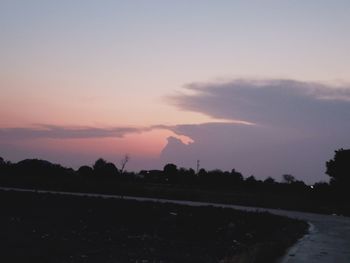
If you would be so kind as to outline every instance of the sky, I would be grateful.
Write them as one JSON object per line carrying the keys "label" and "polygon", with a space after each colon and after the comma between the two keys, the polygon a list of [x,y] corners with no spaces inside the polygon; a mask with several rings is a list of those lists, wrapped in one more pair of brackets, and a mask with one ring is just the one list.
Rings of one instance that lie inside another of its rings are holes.
{"label": "sky", "polygon": [[278,179],[285,173],[309,183],[329,180],[325,173],[325,162],[333,157],[337,148],[350,148],[350,53],[348,48],[350,44],[350,2],[346,0],[312,0],[306,1],[266,0],[262,1],[150,0],[146,1],[38,0],[0,0],[0,156],[13,162],[28,158],[40,158],[76,168],[84,164],[91,164],[100,156],[118,165],[126,153],[131,156],[127,170],[159,169],[169,162],[193,169],[198,159],[204,169],[238,170],[245,176],[253,175],[261,179],[270,176]]}

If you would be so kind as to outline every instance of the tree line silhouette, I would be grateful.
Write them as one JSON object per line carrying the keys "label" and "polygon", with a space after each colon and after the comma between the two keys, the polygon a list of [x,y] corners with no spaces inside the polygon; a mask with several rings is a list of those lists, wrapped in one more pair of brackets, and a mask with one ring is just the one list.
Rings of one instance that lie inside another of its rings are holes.
{"label": "tree line silhouette", "polygon": [[[138,173],[125,171],[125,167],[130,158],[126,155],[122,161],[120,170],[116,165],[101,158],[96,161],[92,166],[85,165],[76,170],[43,160],[35,159],[28,159],[15,163],[7,161],[0,157],[0,185],[4,186],[73,191],[88,191],[108,193],[151,196],[158,195],[162,197],[181,198],[194,198],[195,193],[199,195],[205,195],[202,191],[209,191],[221,193],[240,193],[235,198],[239,201],[245,198],[249,193],[258,198],[273,199],[271,195],[275,194],[274,198],[288,195],[291,203],[304,202],[301,200],[314,200],[312,204],[318,207],[336,207],[341,210],[350,210],[344,200],[349,197],[350,177],[350,150],[340,149],[335,151],[334,158],[326,162],[326,172],[330,177],[330,182],[320,182],[309,186],[288,173],[282,176],[283,182],[278,182],[270,177],[264,180],[258,180],[252,175],[246,178],[239,172],[234,169],[230,171],[222,171],[218,169],[209,171],[202,168],[197,173],[194,169],[178,168],[175,164],[167,163],[162,170],[142,170]],[[279,202],[275,200],[265,202]]]}
{"label": "tree line silhouette", "polygon": [[46,160],[34,159],[26,159],[16,163],[12,163],[0,157],[0,170],[2,177],[10,176],[14,178],[19,177],[49,179],[53,182],[57,180],[63,180],[68,178],[91,179],[106,179],[125,182],[134,182],[132,181],[173,185],[192,186],[200,186],[208,188],[228,188],[236,186],[264,186],[281,185],[286,184],[293,188],[306,189],[310,188],[302,181],[297,180],[291,175],[283,175],[284,181],[280,183],[270,177],[262,181],[257,179],[252,175],[246,178],[239,172],[234,169],[230,171],[223,171],[218,169],[207,171],[202,168],[197,173],[191,168],[187,169],[182,167],[178,168],[175,164],[171,163],[166,164],[162,170],[142,170],[138,173],[125,171],[117,168],[116,165],[101,158],[98,159],[92,166],[84,165],[76,170],[64,167],[58,164],[54,164]]}

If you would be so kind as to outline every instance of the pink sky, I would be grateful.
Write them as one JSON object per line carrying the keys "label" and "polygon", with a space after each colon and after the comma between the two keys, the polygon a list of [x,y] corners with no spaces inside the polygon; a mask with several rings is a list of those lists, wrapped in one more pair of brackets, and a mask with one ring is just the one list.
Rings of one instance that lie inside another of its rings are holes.
{"label": "pink sky", "polygon": [[[190,88],[196,85],[214,88],[237,79],[257,80],[285,79],[301,81],[303,85],[311,81],[337,91],[338,96],[344,94],[338,88],[348,89],[350,61],[350,37],[348,33],[350,5],[347,1],[268,1],[263,5],[258,1],[200,1],[146,1],[108,1],[103,3],[92,1],[1,1],[0,6],[0,26],[2,42],[0,49],[0,156],[6,159],[16,160],[33,157],[45,158],[68,165],[78,166],[104,156],[116,163],[125,152],[131,155],[130,169],[140,169],[152,158],[155,168],[161,168],[164,161],[172,161],[192,166],[192,160],[187,164],[180,158],[186,154],[179,152],[174,160],[164,155],[170,151],[167,137],[179,138],[185,144],[192,140],[192,144],[182,150],[199,149],[208,153],[207,159],[213,148],[208,146],[219,131],[214,131],[206,137],[206,147],[196,140],[207,132],[209,123],[225,123],[240,120],[265,125],[269,118],[248,113],[241,108],[235,108],[235,114],[228,114],[227,109],[234,98],[210,90],[205,94]],[[103,136],[75,138],[52,138],[51,134],[33,139],[25,136],[33,136],[32,128],[42,129],[46,124],[64,129],[78,128],[105,129],[122,127],[151,128],[142,131],[124,134],[120,137]],[[228,151],[218,149],[214,162],[207,161],[207,168],[228,168],[234,163],[231,156],[222,161],[222,155]],[[221,148],[235,148],[230,134],[223,134]],[[19,136],[10,138],[7,133],[14,128],[28,129]],[[254,94],[239,94],[240,99],[255,103]],[[332,146],[347,144],[337,137]],[[193,127],[184,132],[179,130],[184,124]],[[337,107],[336,116],[342,116],[341,106]],[[304,124],[297,123],[294,128],[302,130]],[[150,129],[161,124],[163,129]],[[269,174],[271,169],[265,168],[265,174]],[[243,167],[247,173],[252,171]],[[319,115],[312,115],[316,120]],[[261,171],[257,164],[256,171]]]}

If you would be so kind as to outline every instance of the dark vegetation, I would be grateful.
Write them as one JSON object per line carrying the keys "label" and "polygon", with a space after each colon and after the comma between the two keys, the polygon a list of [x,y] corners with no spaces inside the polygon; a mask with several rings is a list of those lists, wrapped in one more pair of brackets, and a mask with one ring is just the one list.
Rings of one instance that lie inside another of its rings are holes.
{"label": "dark vegetation", "polygon": [[[4,262],[172,262],[272,262],[300,237],[306,232],[306,223],[264,213],[251,213],[211,207],[190,207],[177,205],[106,199],[30,193],[0,191],[0,235],[1,257]],[[93,166],[83,166],[76,170],[43,160],[29,159],[14,163],[0,159],[0,187],[10,187],[78,192],[104,193],[109,194],[152,197],[237,204],[350,215],[349,195],[350,179],[350,150],[338,149],[335,153],[334,158],[326,162],[326,172],[330,177],[330,182],[317,183],[311,187],[289,174],[282,175],[283,182],[278,182],[271,178],[261,181],[252,176],[246,178],[237,170],[226,171],[216,170],[210,171],[179,168],[174,164],[166,164],[163,170],[142,171],[135,173],[126,171],[125,167],[130,157],[124,157],[119,168],[114,164],[101,159],[97,160]]]}
{"label": "dark vegetation", "polygon": [[[87,262],[199,262],[272,262],[300,237],[305,233],[307,226],[304,222],[264,213],[255,213],[236,211],[231,209],[207,207],[194,207],[117,199],[107,199],[46,194],[0,191],[0,232],[1,262],[52,262]],[[55,166],[57,173],[61,175],[61,167]]]}
{"label": "dark vegetation", "polygon": [[31,159],[24,160],[17,163],[11,163],[0,158],[0,186],[84,192],[90,192],[175,199],[193,200],[278,208],[326,213],[333,213],[350,215],[350,204],[345,200],[349,200],[350,176],[350,150],[338,149],[333,159],[326,162],[326,172],[331,178],[330,183],[322,182],[310,186],[288,174],[283,175],[283,182],[277,182],[272,178],[268,178],[264,181],[258,180],[253,176],[245,178],[237,170],[225,171],[218,170],[208,171],[201,169],[197,172],[192,169],[179,168],[174,164],[166,164],[163,170],[143,170],[138,173],[128,172],[124,170],[129,157],[125,157],[119,170],[114,164],[101,159],[97,160],[93,166],[82,166],[77,171],[54,164],[43,160]]}

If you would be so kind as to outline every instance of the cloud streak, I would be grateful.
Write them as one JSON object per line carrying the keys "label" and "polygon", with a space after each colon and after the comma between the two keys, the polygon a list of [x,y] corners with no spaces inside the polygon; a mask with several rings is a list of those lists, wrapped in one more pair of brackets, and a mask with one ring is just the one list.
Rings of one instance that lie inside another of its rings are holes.
{"label": "cloud streak", "polygon": [[0,141],[6,142],[26,140],[37,139],[85,139],[108,138],[122,138],[127,135],[132,134],[138,134],[158,130],[168,130],[174,133],[174,136],[178,136],[186,144],[194,142],[190,138],[185,136],[177,129],[177,125],[172,126],[170,125],[157,125],[142,127],[133,127],[129,126],[121,127],[101,128],[95,127],[73,127],[43,124],[39,124],[34,127],[22,127],[0,128]]}
{"label": "cloud streak", "polygon": [[71,127],[51,125],[38,125],[35,127],[26,127],[4,128],[0,128],[0,139],[11,140],[36,139],[40,138],[63,139],[99,138],[114,137],[120,138],[128,134],[135,133],[139,133],[151,130],[154,127],[119,127],[107,128],[85,127]]}

